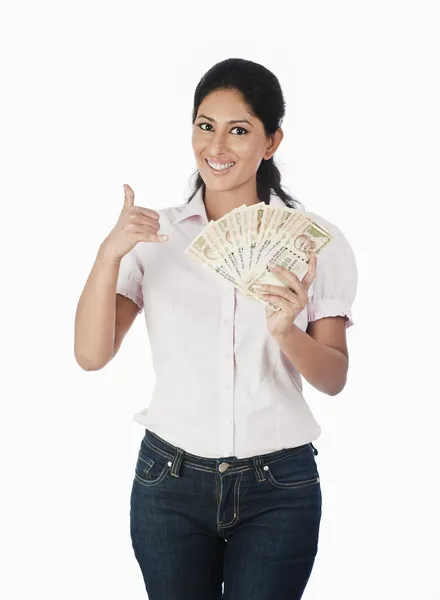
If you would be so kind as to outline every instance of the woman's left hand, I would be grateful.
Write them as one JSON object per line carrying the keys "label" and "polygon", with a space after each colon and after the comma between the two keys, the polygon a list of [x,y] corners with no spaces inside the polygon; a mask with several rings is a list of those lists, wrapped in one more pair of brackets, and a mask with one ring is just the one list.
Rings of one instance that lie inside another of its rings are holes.
{"label": "woman's left hand", "polygon": [[287,287],[271,285],[263,285],[255,290],[264,300],[268,300],[274,304],[280,306],[281,310],[277,311],[273,311],[270,307],[266,305],[266,309],[267,325],[269,333],[274,336],[282,335],[289,330],[293,322],[306,306],[309,302],[308,291],[316,275],[316,270],[317,258],[315,252],[310,257],[309,267],[302,281],[294,274],[284,267],[278,266],[271,270]]}

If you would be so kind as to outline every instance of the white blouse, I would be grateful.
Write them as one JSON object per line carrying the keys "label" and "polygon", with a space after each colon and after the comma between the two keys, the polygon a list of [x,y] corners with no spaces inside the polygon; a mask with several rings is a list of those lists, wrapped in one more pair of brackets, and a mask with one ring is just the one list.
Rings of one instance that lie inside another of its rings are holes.
{"label": "white blouse", "polygon": [[[214,272],[202,266],[184,251],[208,223],[201,188],[190,202],[179,206],[156,210],[160,215],[160,234],[168,234],[169,240],[164,243],[139,242],[121,261],[116,291],[134,301],[143,310],[149,338],[156,381],[152,397],[143,399],[148,406],[134,415],[133,420],[152,431],[170,443],[190,453],[209,458],[245,458],[301,445],[316,440],[322,432],[302,393],[302,378],[294,364],[290,362],[267,330],[265,305],[247,296]],[[357,269],[354,254],[346,238],[337,227],[316,214],[302,211],[334,235],[334,240],[318,258],[315,280],[309,290],[309,303],[293,322],[305,332],[308,322],[330,316],[345,315],[347,328],[353,324],[351,309],[357,290]],[[277,196],[271,196],[270,205],[284,207],[284,202]]]}

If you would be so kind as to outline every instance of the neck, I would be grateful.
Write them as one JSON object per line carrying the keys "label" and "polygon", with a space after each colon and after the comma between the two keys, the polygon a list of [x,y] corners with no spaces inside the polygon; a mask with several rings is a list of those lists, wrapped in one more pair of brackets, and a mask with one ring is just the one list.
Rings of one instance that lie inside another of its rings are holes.
{"label": "neck", "polygon": [[260,200],[257,195],[255,181],[251,180],[244,185],[234,189],[225,191],[216,191],[205,188],[205,195],[204,200],[208,221],[214,220],[215,221],[221,218],[226,214],[244,204],[248,206],[258,204]]}

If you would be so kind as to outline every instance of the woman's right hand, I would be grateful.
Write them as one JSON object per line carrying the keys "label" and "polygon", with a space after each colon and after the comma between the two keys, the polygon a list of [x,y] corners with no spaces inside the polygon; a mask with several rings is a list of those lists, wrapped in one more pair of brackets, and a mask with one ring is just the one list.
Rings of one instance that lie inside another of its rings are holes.
{"label": "woman's right hand", "polygon": [[102,245],[107,256],[111,256],[115,260],[119,261],[139,242],[164,242],[168,240],[168,236],[157,235],[160,228],[159,220],[161,216],[154,210],[134,205],[134,192],[129,185],[123,184],[125,194],[123,207],[116,225],[104,241]]}

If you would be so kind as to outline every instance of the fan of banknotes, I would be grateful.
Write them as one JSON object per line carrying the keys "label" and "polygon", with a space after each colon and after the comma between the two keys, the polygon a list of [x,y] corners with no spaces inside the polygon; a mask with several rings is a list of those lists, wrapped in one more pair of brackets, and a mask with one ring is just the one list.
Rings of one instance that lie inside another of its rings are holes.
{"label": "fan of banknotes", "polygon": [[299,210],[286,207],[273,207],[262,202],[251,206],[244,205],[231,211],[216,221],[211,221],[186,249],[185,253],[199,260],[203,266],[212,270],[247,295],[269,306],[275,311],[280,310],[279,306],[262,298],[253,289],[254,284],[269,284],[288,287],[267,266],[272,265],[281,265],[302,279],[308,270],[309,262],[313,252],[319,256],[333,239],[330,233]]}

